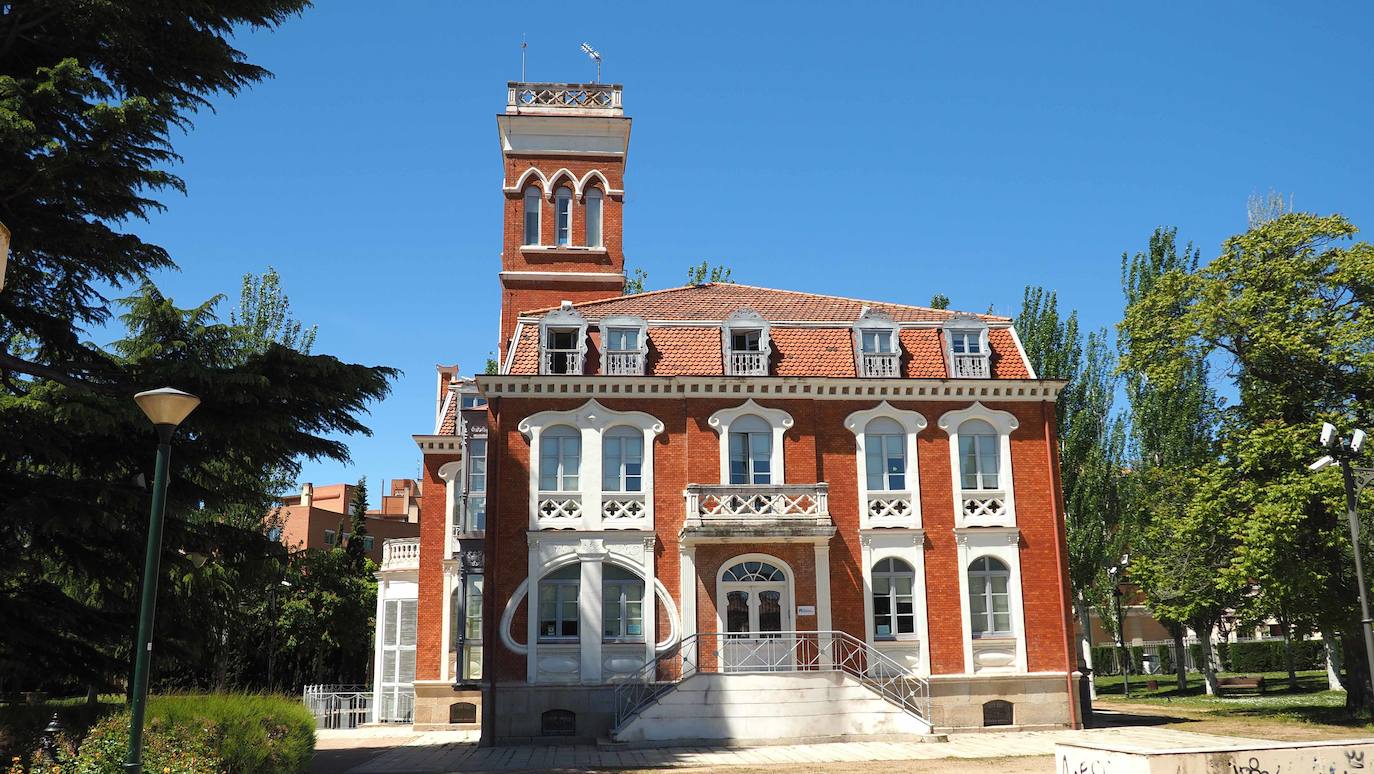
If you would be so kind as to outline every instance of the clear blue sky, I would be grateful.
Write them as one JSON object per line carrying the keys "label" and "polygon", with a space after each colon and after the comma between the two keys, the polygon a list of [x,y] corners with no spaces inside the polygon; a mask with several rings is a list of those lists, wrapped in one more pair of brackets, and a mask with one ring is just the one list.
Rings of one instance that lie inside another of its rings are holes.
{"label": "clear blue sky", "polygon": [[1155,225],[1175,225],[1210,258],[1227,235],[1244,229],[1246,197],[1272,189],[1293,197],[1301,210],[1338,211],[1374,229],[1369,6],[1360,4],[1156,3],[1003,4],[723,3],[484,3],[327,1],[275,32],[241,36],[240,47],[277,76],[198,118],[194,131],[176,141],[190,193],[168,199],[169,210],[135,229],[167,247],[183,269],[158,281],[184,307],[219,292],[235,298],[242,273],[278,267],[298,318],[320,325],[316,351],[405,370],[390,398],[371,412],[372,437],[351,440],[354,464],[306,463],[303,478],[318,483],[413,476],[420,456],[409,435],[432,431],[434,364],[458,362],[466,374],[480,369],[497,336],[501,169],[494,116],[504,107],[505,81],[519,79],[519,41],[527,35],[529,80],[591,80],[594,66],[577,49],[585,39],[604,52],[603,80],[624,83],[626,112],[634,118],[626,188],[625,245],[628,266],[647,269],[650,288],[682,284],[687,264],[704,258],[729,264],[740,282],[920,304],[943,291],[957,308],[1015,314],[1025,284],[1050,287],[1092,327],[1113,325],[1120,315],[1119,263],[1122,252],[1142,249]]}

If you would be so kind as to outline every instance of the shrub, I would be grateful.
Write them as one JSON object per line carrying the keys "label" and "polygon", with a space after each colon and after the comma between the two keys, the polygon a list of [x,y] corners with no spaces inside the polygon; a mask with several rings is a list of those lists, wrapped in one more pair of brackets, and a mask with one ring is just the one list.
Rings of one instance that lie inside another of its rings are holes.
{"label": "shrub", "polygon": [[[145,771],[178,774],[217,774],[221,772],[260,772],[264,774],[294,774],[308,770],[314,744],[314,719],[300,702],[284,697],[257,695],[179,695],[153,698],[150,702],[144,736]],[[119,713],[96,724],[81,745],[74,770],[80,774],[118,774],[127,754],[128,713]]]}
{"label": "shrub", "polygon": [[1173,656],[1173,649],[1167,645],[1158,645],[1156,648],[1156,656],[1159,673],[1166,674],[1174,672],[1175,666]]}
{"label": "shrub", "polygon": [[[1280,639],[1237,643],[1230,645],[1231,671],[1240,672],[1287,672],[1287,661],[1284,644]],[[1324,667],[1325,655],[1323,645],[1320,641],[1296,640],[1292,642],[1295,669],[1300,670],[1320,669]]]}

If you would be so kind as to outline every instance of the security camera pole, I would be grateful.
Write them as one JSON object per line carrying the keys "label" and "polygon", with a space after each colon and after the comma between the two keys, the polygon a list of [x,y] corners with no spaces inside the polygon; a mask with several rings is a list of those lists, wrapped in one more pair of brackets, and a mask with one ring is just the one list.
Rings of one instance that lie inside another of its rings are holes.
{"label": "security camera pole", "polygon": [[1362,489],[1374,480],[1374,468],[1361,468],[1352,466],[1352,461],[1358,460],[1366,435],[1363,430],[1355,430],[1348,442],[1337,437],[1335,426],[1324,422],[1321,437],[1321,444],[1330,452],[1310,465],[1309,470],[1316,471],[1336,462],[1340,465],[1344,486],[1348,519],[1361,608],[1363,633],[1370,680],[1374,682],[1374,633],[1367,596],[1359,538],[1360,526],[1358,514],[1358,500]]}

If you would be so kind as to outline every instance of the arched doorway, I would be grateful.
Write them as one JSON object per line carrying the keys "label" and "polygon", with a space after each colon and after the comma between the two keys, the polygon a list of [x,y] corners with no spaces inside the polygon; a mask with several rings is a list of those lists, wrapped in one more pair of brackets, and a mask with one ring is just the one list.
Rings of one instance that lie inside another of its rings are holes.
{"label": "arched doorway", "polygon": [[780,561],[766,556],[737,557],[726,565],[718,580],[718,607],[724,639],[722,645],[723,670],[737,672],[760,671],[789,671],[793,668],[792,647],[793,631],[791,578]]}

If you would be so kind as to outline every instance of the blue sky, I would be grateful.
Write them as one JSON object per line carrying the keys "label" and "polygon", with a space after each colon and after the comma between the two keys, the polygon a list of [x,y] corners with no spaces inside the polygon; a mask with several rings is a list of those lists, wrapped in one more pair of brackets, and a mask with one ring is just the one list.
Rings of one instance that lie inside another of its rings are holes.
{"label": "blue sky", "polygon": [[1155,225],[1175,225],[1210,258],[1225,237],[1244,228],[1246,198],[1272,189],[1293,197],[1297,208],[1343,214],[1373,228],[1374,116],[1367,37],[1374,11],[1360,4],[1162,3],[1000,4],[718,3],[375,3],[329,0],[274,32],[240,36],[240,47],[277,76],[200,116],[192,133],[176,140],[189,195],[168,198],[168,211],[134,229],[168,248],[182,269],[158,281],[183,306],[220,292],[235,300],[242,273],[277,267],[298,317],[320,327],[316,351],[405,370],[389,399],[372,410],[373,437],[352,439],[353,464],[307,463],[302,478],[319,483],[415,476],[420,457],[409,435],[432,430],[434,364],[458,362],[466,373],[480,370],[497,337],[501,169],[494,117],[504,106],[505,82],[520,78],[519,41],[527,37],[529,80],[591,80],[595,68],[577,49],[587,39],[604,55],[603,80],[624,83],[626,110],[634,119],[626,187],[626,264],[648,270],[650,288],[680,285],[687,265],[704,259],[729,264],[740,282],[918,304],[943,291],[957,308],[1015,314],[1027,283],[1053,288],[1089,327],[1111,326],[1120,316],[1119,256],[1142,248]]}

